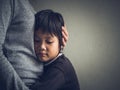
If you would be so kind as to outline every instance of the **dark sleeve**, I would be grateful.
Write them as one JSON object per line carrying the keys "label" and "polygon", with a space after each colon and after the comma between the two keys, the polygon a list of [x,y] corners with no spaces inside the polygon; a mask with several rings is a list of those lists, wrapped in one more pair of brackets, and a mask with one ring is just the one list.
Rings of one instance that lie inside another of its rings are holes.
{"label": "dark sleeve", "polygon": [[64,74],[63,73],[60,69],[56,68],[51,68],[53,69],[48,69],[47,72],[44,73],[40,79],[40,82],[35,85],[34,86],[32,89],[33,90],[58,90],[65,82]]}
{"label": "dark sleeve", "polygon": [[3,46],[5,39],[7,30],[9,26],[12,19],[11,17],[13,12],[12,9],[13,5],[12,7],[12,4],[14,0],[0,0],[0,90],[29,90],[25,85],[17,74],[14,69],[5,56],[3,52]]}

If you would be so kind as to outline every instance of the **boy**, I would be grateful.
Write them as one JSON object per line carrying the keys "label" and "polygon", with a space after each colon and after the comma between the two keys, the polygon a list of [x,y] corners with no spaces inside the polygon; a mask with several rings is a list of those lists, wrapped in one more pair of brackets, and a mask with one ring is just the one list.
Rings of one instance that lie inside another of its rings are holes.
{"label": "boy", "polygon": [[[44,72],[42,76],[40,78],[40,82],[35,85],[33,85],[32,90],[76,90],[80,90],[78,80],[76,74],[72,65],[68,59],[69,58],[66,58],[64,54],[61,52],[63,48],[62,37],[61,27],[64,26],[64,22],[63,18],[61,14],[53,11],[51,10],[43,10],[39,12],[35,15],[35,23],[34,40],[34,47],[36,55],[40,61],[44,63]],[[39,89],[38,88],[39,86]]]}

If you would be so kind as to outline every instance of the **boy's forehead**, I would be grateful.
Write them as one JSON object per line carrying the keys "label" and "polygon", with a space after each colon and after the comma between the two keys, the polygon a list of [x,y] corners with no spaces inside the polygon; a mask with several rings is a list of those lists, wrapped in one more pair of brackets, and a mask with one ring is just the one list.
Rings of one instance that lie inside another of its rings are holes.
{"label": "boy's forehead", "polygon": [[55,36],[54,34],[46,33],[48,32],[44,33],[39,30],[35,32],[35,36],[40,37],[51,38]]}

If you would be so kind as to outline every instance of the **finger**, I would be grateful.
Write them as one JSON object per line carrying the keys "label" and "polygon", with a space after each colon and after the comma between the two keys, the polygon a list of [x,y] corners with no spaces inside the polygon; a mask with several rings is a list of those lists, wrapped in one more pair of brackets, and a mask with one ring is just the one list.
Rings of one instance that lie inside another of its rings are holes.
{"label": "finger", "polygon": [[68,36],[63,32],[62,31],[63,38],[66,43],[68,39]]}
{"label": "finger", "polygon": [[63,27],[62,28],[62,33],[63,37],[65,40],[66,41],[67,41],[69,37],[66,26],[65,26]]}
{"label": "finger", "polygon": [[66,42],[64,38],[62,38],[63,46],[64,48],[66,46]]}
{"label": "finger", "polygon": [[68,37],[68,34],[66,26],[63,26],[62,29],[62,33],[63,31],[64,35]]}

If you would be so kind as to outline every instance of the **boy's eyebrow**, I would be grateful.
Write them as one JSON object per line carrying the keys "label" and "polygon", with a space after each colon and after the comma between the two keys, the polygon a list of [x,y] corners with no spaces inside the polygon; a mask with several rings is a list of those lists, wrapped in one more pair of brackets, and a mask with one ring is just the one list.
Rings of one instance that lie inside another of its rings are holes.
{"label": "boy's eyebrow", "polygon": [[[55,36],[49,35],[48,35],[44,38],[51,39]],[[35,36],[36,39],[42,39],[38,36]]]}
{"label": "boy's eyebrow", "polygon": [[55,36],[53,35],[49,34],[48,33],[47,38],[53,38]]}
{"label": "boy's eyebrow", "polygon": [[47,36],[49,37],[45,37],[48,39],[52,39],[52,36]]}

